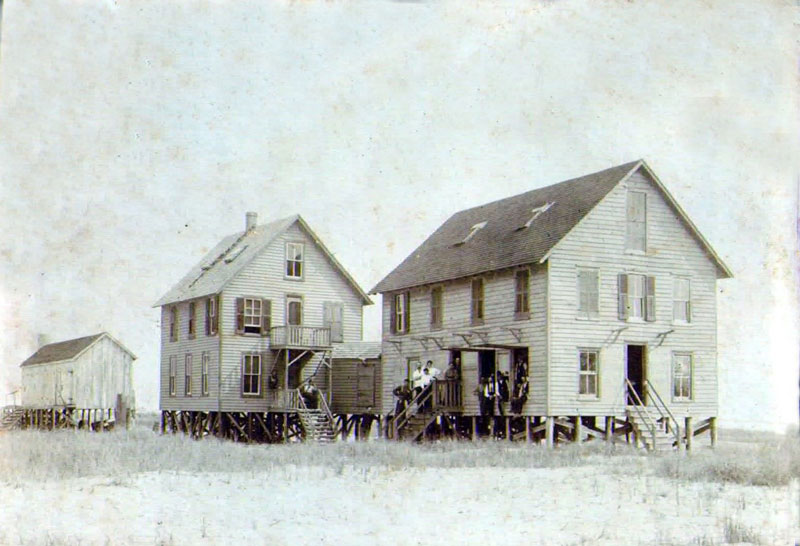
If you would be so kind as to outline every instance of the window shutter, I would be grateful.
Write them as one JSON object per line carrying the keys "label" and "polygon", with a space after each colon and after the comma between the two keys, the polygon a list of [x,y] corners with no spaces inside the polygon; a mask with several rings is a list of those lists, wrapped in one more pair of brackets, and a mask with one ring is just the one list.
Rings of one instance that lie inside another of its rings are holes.
{"label": "window shutter", "polygon": [[269,329],[272,328],[272,300],[261,300],[261,336],[269,336]]}
{"label": "window shutter", "polygon": [[211,304],[212,298],[206,298],[205,305],[205,335],[212,335],[211,324]]}
{"label": "window shutter", "polygon": [[645,296],[645,320],[649,322],[653,322],[656,320],[655,309],[655,277],[649,276],[645,278],[646,291]]}
{"label": "window shutter", "polygon": [[236,298],[236,334],[244,334],[244,298]]}
{"label": "window shutter", "polygon": [[220,294],[213,295],[215,313],[211,324],[211,331],[212,335],[216,335],[219,329],[219,324],[221,312],[220,305]]}
{"label": "window shutter", "polygon": [[396,322],[396,296],[391,294],[390,299],[390,314],[389,318],[390,328],[390,332],[393,334],[397,333]]}
{"label": "window shutter", "polygon": [[404,312],[404,318],[405,332],[410,332],[411,328],[410,321],[410,292],[406,292],[403,296],[405,301]]}
{"label": "window shutter", "polygon": [[343,342],[343,305],[340,303],[334,303],[331,307],[332,316],[331,329],[331,341]]}
{"label": "window shutter", "polygon": [[628,290],[628,278],[627,274],[618,274],[618,316],[620,320],[627,320],[628,316],[627,300]]}
{"label": "window shutter", "polygon": [[331,302],[323,302],[323,328],[332,328],[332,321],[333,323],[332,315]]}

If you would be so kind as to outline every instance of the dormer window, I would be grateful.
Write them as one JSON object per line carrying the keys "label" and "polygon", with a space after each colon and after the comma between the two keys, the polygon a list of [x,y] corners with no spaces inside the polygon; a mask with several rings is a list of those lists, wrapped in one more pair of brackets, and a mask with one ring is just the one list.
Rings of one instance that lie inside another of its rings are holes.
{"label": "dormer window", "polygon": [[535,208],[531,210],[532,215],[529,219],[524,225],[519,227],[518,230],[529,228],[534,221],[543,213],[550,209],[555,203],[553,202],[549,202],[545,204]]}
{"label": "dormer window", "polygon": [[455,244],[457,245],[462,245],[468,242],[476,233],[482,229],[487,225],[487,221],[483,221],[473,225],[470,229],[470,231],[464,239]]}

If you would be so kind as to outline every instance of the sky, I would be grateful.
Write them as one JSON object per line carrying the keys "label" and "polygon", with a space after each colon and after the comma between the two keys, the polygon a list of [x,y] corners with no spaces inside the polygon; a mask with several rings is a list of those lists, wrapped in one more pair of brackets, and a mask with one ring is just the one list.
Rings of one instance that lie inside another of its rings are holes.
{"label": "sky", "polygon": [[[0,39],[0,321],[0,395],[19,386],[18,364],[36,349],[38,335],[45,332],[52,342],[108,330],[137,355],[135,381],[139,409],[157,409],[159,312],[150,306],[223,236],[242,229],[245,211],[256,211],[262,221],[300,213],[363,288],[369,290],[455,211],[644,157],[736,276],[718,283],[721,424],[779,429],[798,420],[798,161],[797,11],[790,1],[536,1],[514,4],[502,2],[156,2],[68,2],[5,0]],[[365,339],[380,338],[379,304],[365,309]]]}

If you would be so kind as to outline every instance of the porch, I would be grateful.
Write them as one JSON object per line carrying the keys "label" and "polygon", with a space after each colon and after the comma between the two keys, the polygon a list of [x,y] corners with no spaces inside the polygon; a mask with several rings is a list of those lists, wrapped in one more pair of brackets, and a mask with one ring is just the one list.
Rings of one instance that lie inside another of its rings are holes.
{"label": "porch", "polygon": [[272,349],[306,349],[311,350],[328,349],[332,347],[331,340],[330,328],[284,325],[270,328],[270,345]]}

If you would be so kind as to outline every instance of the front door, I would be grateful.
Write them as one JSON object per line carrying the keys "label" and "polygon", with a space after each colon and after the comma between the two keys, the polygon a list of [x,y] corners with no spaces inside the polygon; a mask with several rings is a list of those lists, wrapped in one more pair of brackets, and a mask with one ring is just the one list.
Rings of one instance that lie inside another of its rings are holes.
{"label": "front door", "polygon": [[368,408],[374,406],[375,402],[375,367],[373,362],[365,360],[357,363],[357,405],[362,408]]}
{"label": "front door", "polygon": [[479,379],[484,378],[491,378],[495,377],[496,365],[495,351],[479,351],[478,358]]}
{"label": "front door", "polygon": [[626,354],[626,377],[630,383],[635,394],[635,397],[631,392],[631,388],[626,385],[627,405],[633,405],[646,404],[646,391],[645,387],[646,371],[646,345],[626,344],[625,348]]}

